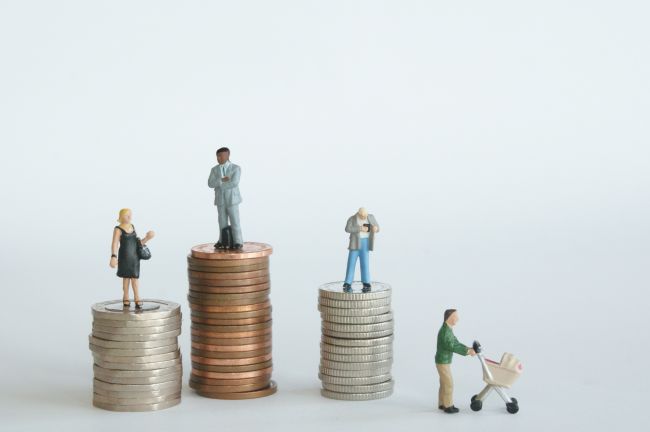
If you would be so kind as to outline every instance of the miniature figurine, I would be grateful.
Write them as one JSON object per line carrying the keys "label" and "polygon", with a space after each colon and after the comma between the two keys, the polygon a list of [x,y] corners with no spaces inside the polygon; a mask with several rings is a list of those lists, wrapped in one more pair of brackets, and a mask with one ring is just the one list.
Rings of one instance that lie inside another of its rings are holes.
{"label": "miniature figurine", "polygon": [[123,307],[130,307],[129,292],[129,284],[133,290],[136,309],[141,309],[143,304],[140,300],[139,291],[140,259],[150,259],[150,253],[146,247],[146,243],[154,237],[155,233],[152,231],[148,231],[143,239],[138,238],[134,227],[131,222],[132,218],[132,212],[129,208],[120,209],[118,220],[119,224],[114,228],[111,247],[112,254],[110,260],[109,266],[113,268],[117,267],[117,276],[122,278],[123,294]]}
{"label": "miniature figurine", "polygon": [[361,278],[363,285],[362,292],[367,292],[371,291],[371,282],[369,267],[369,251],[373,251],[375,234],[380,230],[374,215],[368,213],[366,209],[362,207],[352,216],[347,221],[345,231],[350,234],[349,251],[347,265],[346,275],[343,287],[343,292],[351,292],[351,285],[353,281],[357,260],[360,259]]}
{"label": "miniature figurine", "polygon": [[207,185],[215,190],[215,198],[214,203],[217,207],[218,213],[218,220],[220,231],[219,241],[214,245],[215,249],[233,249],[237,250],[243,248],[243,242],[239,218],[239,205],[242,201],[238,185],[239,185],[241,171],[240,167],[229,161],[230,151],[226,146],[218,149],[216,153],[218,164],[211,169]]}
{"label": "miniature figurine", "polygon": [[507,412],[515,415],[519,410],[518,399],[509,397],[505,390],[510,388],[513,383],[520,377],[523,369],[521,362],[513,355],[509,353],[503,353],[500,363],[483,357],[481,344],[477,341],[474,341],[473,348],[481,364],[483,372],[483,379],[486,384],[482,391],[472,397],[470,406],[473,411],[479,411],[482,409],[483,401],[488,397],[492,390],[496,391],[505,403]]}
{"label": "miniature figurine", "polygon": [[458,408],[453,405],[453,380],[451,372],[451,365],[453,352],[464,356],[469,355],[473,356],[476,354],[474,349],[468,347],[458,341],[454,335],[452,329],[458,321],[458,314],[456,309],[447,309],[444,313],[444,321],[438,333],[437,340],[437,349],[435,357],[436,368],[440,378],[440,384],[438,396],[438,407],[445,412],[451,414],[459,412]]}

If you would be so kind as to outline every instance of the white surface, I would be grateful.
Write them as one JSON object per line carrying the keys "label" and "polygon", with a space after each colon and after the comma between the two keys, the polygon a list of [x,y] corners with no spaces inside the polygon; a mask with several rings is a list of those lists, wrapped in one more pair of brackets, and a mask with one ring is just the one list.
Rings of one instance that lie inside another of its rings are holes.
{"label": "white surface", "polygon": [[[650,163],[647,2],[400,1],[60,2],[4,1],[0,3],[0,100],[2,272],[0,429],[5,430],[223,430],[466,430],[533,431],[566,430],[640,430],[647,421],[647,356]],[[119,207],[132,206],[137,230],[155,229],[151,261],[143,264],[142,293],[182,303],[185,314],[182,342],[187,378],[190,352],[185,257],[192,245],[216,239],[217,215],[206,183],[217,146],[231,146],[233,161],[242,166],[242,222],[245,239],[272,243],[275,378],[280,390],[276,396],[244,403],[200,399],[185,386],[182,405],[159,413],[117,414],[91,408],[91,355],[87,348],[91,303],[120,296],[120,283],[108,266],[110,236]],[[346,254],[345,220],[362,204],[375,214],[382,227],[371,262],[373,278],[393,284],[396,322],[395,363],[396,394],[390,399],[365,404],[325,400],[318,395],[319,316],[316,310],[317,285],[344,277]],[[482,387],[477,359],[455,358],[457,416],[445,416],[434,409],[437,386],[433,358],[436,333],[446,306],[461,310],[456,334],[463,342],[478,338],[492,358],[510,350],[522,359],[526,372],[511,392],[520,399],[521,413],[509,416],[494,396],[479,414],[469,411],[468,399]]]}

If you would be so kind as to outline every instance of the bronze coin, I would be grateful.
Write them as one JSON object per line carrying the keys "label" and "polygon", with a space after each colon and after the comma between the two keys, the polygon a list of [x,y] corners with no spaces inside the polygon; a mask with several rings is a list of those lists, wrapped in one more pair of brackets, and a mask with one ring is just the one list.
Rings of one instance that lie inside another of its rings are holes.
{"label": "bronze coin", "polygon": [[269,300],[269,296],[268,292],[263,292],[264,294],[255,297],[241,298],[206,298],[196,297],[190,294],[187,298],[190,303],[204,305],[208,306],[212,305],[217,306],[242,305],[254,304],[263,302]]}
{"label": "bronze coin", "polygon": [[229,312],[231,313],[220,312],[191,311],[191,317],[194,318],[195,317],[207,319],[240,319],[257,317],[264,316],[270,316],[272,312],[272,308],[269,305],[269,307],[251,311],[241,312]]}
{"label": "bronze coin", "polygon": [[271,314],[264,316],[247,318],[239,319],[212,319],[192,316],[191,319],[192,323],[206,324],[211,325],[243,325],[260,323],[265,322],[271,319]]}
{"label": "bronze coin", "polygon": [[248,344],[266,342],[272,340],[272,334],[268,334],[256,337],[242,338],[219,339],[196,336],[191,337],[192,342],[214,345],[246,345]]}
{"label": "bronze coin", "polygon": [[253,371],[241,372],[214,372],[198,370],[192,370],[192,376],[213,379],[238,379],[251,378],[263,376],[267,375],[271,375],[273,367],[269,367],[267,368]]}
{"label": "bronze coin", "polygon": [[272,334],[272,328],[270,327],[265,329],[251,331],[233,332],[213,332],[197,329],[192,328],[190,332],[192,336],[193,335],[213,338],[217,339],[254,337],[266,334]]}
{"label": "bronze coin", "polygon": [[267,355],[272,354],[272,346],[261,348],[257,350],[247,351],[207,351],[198,349],[192,346],[191,354],[208,359],[231,359],[242,360],[242,363],[234,363],[237,364],[251,364],[251,361],[243,361],[246,359],[255,358]]}
{"label": "bronze coin", "polygon": [[198,394],[204,397],[227,400],[241,400],[259,398],[269,396],[275,394],[277,391],[277,386],[274,381],[270,381],[269,386],[263,389],[259,390],[244,392],[232,393],[228,393],[206,392],[202,390],[197,390],[197,394]]}
{"label": "bronze coin", "polygon": [[213,287],[230,287],[241,286],[256,285],[264,283],[270,283],[270,278],[268,275],[259,277],[242,279],[228,280],[207,279],[203,279],[192,277],[188,278],[190,285],[203,285]]}
{"label": "bronze coin", "polygon": [[258,270],[246,272],[226,273],[204,272],[198,271],[188,270],[188,277],[190,278],[222,281],[223,280],[231,280],[250,279],[264,277],[268,277],[270,274],[267,268],[263,270]]}
{"label": "bronze coin", "polygon": [[242,353],[236,353],[243,357],[222,358],[212,357],[206,357],[192,353],[191,358],[193,362],[209,365],[221,366],[238,365],[246,365],[259,363],[272,359],[272,353],[270,351],[266,353],[258,353],[258,355],[249,357],[250,354],[242,355]]}
{"label": "bronze coin", "polygon": [[188,295],[199,300],[203,299],[210,300],[225,300],[248,299],[254,299],[259,297],[268,296],[270,292],[270,289],[247,293],[205,293],[198,291],[190,290]]}
{"label": "bronze coin", "polygon": [[269,261],[269,256],[265,257],[237,259],[215,259],[217,260],[195,258],[190,255],[187,256],[188,265],[194,265],[214,267],[233,267],[253,265],[266,264],[268,265]]}
{"label": "bronze coin", "polygon": [[205,351],[212,352],[238,352],[256,350],[261,349],[272,346],[272,341],[266,341],[253,344],[239,345],[219,345],[203,344],[196,342],[192,342],[192,348]]}
{"label": "bronze coin", "polygon": [[263,323],[246,325],[219,326],[199,324],[193,324],[192,329],[202,330],[207,331],[219,333],[242,332],[246,332],[267,329],[272,327],[272,320]]}
{"label": "bronze coin", "polygon": [[220,366],[208,365],[192,362],[192,368],[200,370],[216,372],[239,372],[246,371],[257,370],[265,368],[272,366],[272,359],[264,362],[254,364],[246,365]]}
{"label": "bronze coin", "polygon": [[190,291],[195,292],[207,293],[220,294],[227,294],[250,293],[267,290],[270,288],[270,283],[262,283],[262,284],[234,287],[226,287],[210,286],[198,284],[189,284]]}
{"label": "bronze coin", "polygon": [[264,302],[246,305],[217,306],[212,305],[206,306],[190,303],[190,309],[203,312],[222,312],[226,313],[239,312],[246,312],[258,310],[267,308],[271,306],[270,301],[266,301]]}
{"label": "bronze coin", "polygon": [[219,391],[224,389],[228,386],[236,387],[243,386],[256,386],[260,388],[267,386],[272,376],[269,375],[251,378],[237,379],[212,379],[195,376],[191,373],[190,378],[190,387],[194,389],[201,387],[210,388],[210,391]]}
{"label": "bronze coin", "polygon": [[269,270],[269,265],[268,261],[263,263],[259,263],[247,265],[220,266],[204,265],[188,263],[188,270],[201,272],[220,273],[237,273],[261,270]]}
{"label": "bronze coin", "polygon": [[209,243],[198,245],[191,248],[191,257],[196,258],[215,260],[235,260],[255,258],[265,257],[271,255],[273,250],[271,246],[267,244],[254,242],[245,242],[242,249],[234,251],[228,250],[221,250],[215,249],[213,244]]}

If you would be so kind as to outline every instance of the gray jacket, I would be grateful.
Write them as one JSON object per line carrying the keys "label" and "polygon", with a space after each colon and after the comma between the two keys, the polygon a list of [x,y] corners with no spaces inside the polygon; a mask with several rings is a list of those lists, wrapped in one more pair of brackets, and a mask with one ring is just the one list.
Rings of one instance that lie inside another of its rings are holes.
{"label": "gray jacket", "polygon": [[239,184],[241,170],[240,167],[231,162],[227,167],[225,175],[231,179],[223,183],[219,165],[214,166],[211,170],[207,185],[215,190],[215,197],[214,204],[218,206],[224,206],[228,207],[240,204],[242,200],[238,186]]}
{"label": "gray jacket", "polygon": [[[356,213],[348,219],[346,224],[345,231],[350,234],[349,250],[355,250],[359,249],[360,245],[360,228],[357,222],[357,215]],[[368,241],[369,250],[373,251],[374,247],[374,242],[375,232],[370,231]],[[379,226],[373,214],[368,214],[368,223],[372,225],[372,226],[376,226],[379,231]]]}

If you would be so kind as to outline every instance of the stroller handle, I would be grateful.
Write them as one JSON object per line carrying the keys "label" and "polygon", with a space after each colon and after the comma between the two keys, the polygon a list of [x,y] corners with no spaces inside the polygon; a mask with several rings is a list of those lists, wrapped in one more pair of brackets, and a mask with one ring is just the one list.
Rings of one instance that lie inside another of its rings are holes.
{"label": "stroller handle", "polygon": [[476,339],[473,343],[472,347],[473,349],[477,354],[481,352],[482,348],[481,349],[481,345]]}

